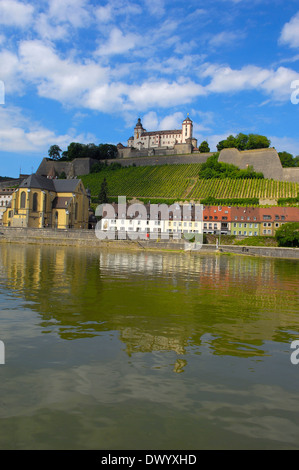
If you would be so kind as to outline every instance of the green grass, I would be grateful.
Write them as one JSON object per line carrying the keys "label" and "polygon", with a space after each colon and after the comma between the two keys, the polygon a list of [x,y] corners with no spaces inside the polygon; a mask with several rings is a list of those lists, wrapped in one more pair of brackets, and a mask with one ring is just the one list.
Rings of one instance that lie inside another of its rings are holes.
{"label": "green grass", "polygon": [[296,198],[299,192],[299,183],[281,182],[273,180],[261,179],[199,179],[198,175],[201,164],[175,164],[171,165],[128,167],[113,170],[105,169],[97,173],[81,176],[84,186],[90,189],[92,196],[96,198],[99,194],[102,181],[106,178],[108,185],[108,193],[109,197],[125,196],[129,198],[157,199],[176,200],[190,200],[199,201],[208,197],[212,197],[220,199],[249,198],[277,199]]}

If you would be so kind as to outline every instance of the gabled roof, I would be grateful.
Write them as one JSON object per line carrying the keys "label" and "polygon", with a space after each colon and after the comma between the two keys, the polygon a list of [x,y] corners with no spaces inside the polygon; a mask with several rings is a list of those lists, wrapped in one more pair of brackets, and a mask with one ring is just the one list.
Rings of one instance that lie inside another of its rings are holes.
{"label": "gabled roof", "polygon": [[76,179],[55,179],[51,181],[53,181],[55,190],[57,192],[74,192],[80,182],[80,180]]}
{"label": "gabled roof", "polygon": [[75,179],[52,179],[41,176],[35,175],[37,174],[33,174],[24,180],[23,180],[19,187],[22,188],[39,189],[51,191],[56,192],[74,192],[81,180]]}
{"label": "gabled roof", "polygon": [[56,180],[46,178],[35,174],[31,174],[30,176],[22,181],[19,187],[22,188],[45,189],[51,191],[55,191],[54,182]]}

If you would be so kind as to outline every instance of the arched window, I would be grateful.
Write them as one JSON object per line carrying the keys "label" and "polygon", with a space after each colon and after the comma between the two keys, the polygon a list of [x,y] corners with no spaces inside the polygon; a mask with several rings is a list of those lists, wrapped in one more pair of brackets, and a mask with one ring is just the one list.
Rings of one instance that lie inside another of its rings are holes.
{"label": "arched window", "polygon": [[24,192],[21,192],[20,204],[20,208],[23,209],[25,208],[26,204],[26,192],[22,191]]}
{"label": "arched window", "polygon": [[78,202],[76,202],[75,205],[75,220],[77,220],[78,216]]}
{"label": "arched window", "polygon": [[38,195],[39,194],[35,193],[33,195],[33,206],[32,208],[33,212],[37,212],[38,208]]}

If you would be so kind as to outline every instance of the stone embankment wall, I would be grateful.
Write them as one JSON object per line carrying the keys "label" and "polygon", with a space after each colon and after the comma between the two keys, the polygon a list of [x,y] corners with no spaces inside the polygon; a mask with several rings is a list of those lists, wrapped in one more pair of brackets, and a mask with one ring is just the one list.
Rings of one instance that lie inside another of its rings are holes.
{"label": "stone embankment wall", "polygon": [[[1,228],[0,235],[0,243],[42,244],[49,245],[83,247],[97,247],[101,249],[119,249],[173,251],[185,251],[186,247],[184,240],[117,240],[99,240],[96,236],[94,230],[70,230],[13,228]],[[218,250],[215,245],[203,245],[201,250],[189,252],[195,255],[203,253],[230,253],[240,255],[245,255],[263,257],[292,259],[299,261],[299,248],[283,248],[271,247],[251,246],[221,245]]]}

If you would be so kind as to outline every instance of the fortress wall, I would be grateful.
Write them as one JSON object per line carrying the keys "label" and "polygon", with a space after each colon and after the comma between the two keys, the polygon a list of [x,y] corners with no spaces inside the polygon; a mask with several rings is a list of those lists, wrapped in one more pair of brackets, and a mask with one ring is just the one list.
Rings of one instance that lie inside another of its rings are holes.
{"label": "fortress wall", "polygon": [[298,183],[299,181],[299,168],[295,168],[291,167],[293,168],[283,168],[283,178],[285,181],[296,182]]}
{"label": "fortress wall", "polygon": [[262,172],[267,179],[284,180],[283,170],[277,151],[273,148],[242,151],[233,148],[231,149],[224,149],[220,151],[219,161],[235,165],[242,169],[246,169],[248,166],[252,166],[256,172]]}
{"label": "fortress wall", "polygon": [[41,163],[36,172],[37,175],[42,176],[46,176],[50,173],[53,167],[58,177],[63,171],[69,177],[73,177],[75,176],[89,174],[92,164],[97,161],[89,158],[80,158],[76,159],[71,162],[61,161],[56,161],[46,158],[44,158]]}
{"label": "fortress wall", "polygon": [[213,153],[196,153],[198,154],[177,155],[173,155],[169,156],[165,155],[160,155],[143,157],[129,158],[122,158],[107,160],[107,163],[110,164],[115,162],[119,163],[123,166],[128,166],[132,165],[141,166],[173,164],[180,164],[201,163],[205,162],[209,156],[213,155]]}

